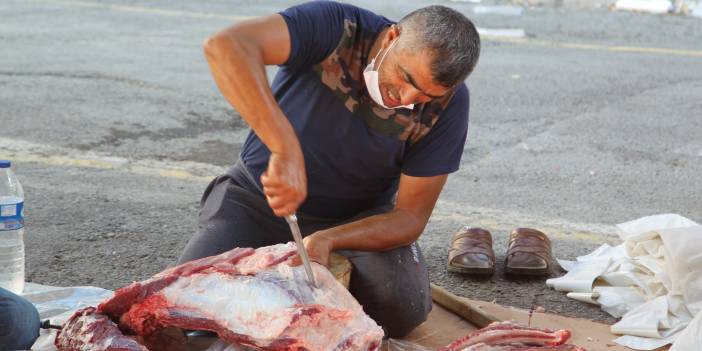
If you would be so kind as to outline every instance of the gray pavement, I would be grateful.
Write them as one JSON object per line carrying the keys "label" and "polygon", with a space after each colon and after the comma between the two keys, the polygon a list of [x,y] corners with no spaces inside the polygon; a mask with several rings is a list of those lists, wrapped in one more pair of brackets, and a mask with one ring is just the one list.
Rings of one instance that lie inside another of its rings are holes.
{"label": "gray pavement", "polygon": [[[27,195],[27,225],[28,281],[53,285],[93,285],[114,289],[151,275],[172,264],[195,228],[199,198],[208,179],[233,164],[247,131],[245,123],[221,97],[208,72],[200,47],[204,38],[234,21],[283,9],[294,1],[174,1],[4,0],[0,4],[0,157],[13,159]],[[513,227],[530,226],[545,230],[554,240],[554,253],[560,258],[575,258],[606,242],[617,243],[613,225],[645,215],[673,212],[702,221],[702,117],[702,20],[688,17],[610,12],[598,3],[576,7],[562,1],[526,8],[521,16],[475,15],[471,3],[441,1],[464,12],[482,28],[523,28],[528,35],[525,39],[484,38],[481,61],[468,83],[471,90],[471,122],[461,170],[452,175],[420,243],[430,263],[433,281],[460,295],[526,308],[540,304],[550,311],[611,322],[598,308],[573,301],[545,287],[543,278],[509,281],[500,272],[485,280],[446,273],[446,248],[452,235],[461,225],[482,226],[494,232],[498,261],[504,258],[506,236]],[[353,1],[394,19],[429,2],[419,1]]]}

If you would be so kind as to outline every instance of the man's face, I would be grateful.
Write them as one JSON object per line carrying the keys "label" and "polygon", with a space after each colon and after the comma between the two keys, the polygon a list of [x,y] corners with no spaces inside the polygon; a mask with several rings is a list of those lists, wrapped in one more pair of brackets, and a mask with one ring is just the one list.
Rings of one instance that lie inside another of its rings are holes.
{"label": "man's face", "polygon": [[[449,93],[451,89],[433,82],[430,67],[433,58],[430,52],[410,52],[397,44],[391,48],[379,69],[379,76],[380,90],[385,104],[389,107],[394,107],[402,105],[425,103],[434,99],[440,98]],[[396,29],[392,28],[383,40],[383,50],[387,50],[393,40],[398,40],[399,34]]]}

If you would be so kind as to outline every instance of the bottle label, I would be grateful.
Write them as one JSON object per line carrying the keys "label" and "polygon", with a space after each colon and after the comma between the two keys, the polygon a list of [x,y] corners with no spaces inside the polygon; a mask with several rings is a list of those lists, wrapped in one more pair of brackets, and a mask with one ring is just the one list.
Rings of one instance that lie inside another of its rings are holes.
{"label": "bottle label", "polygon": [[19,229],[24,227],[24,210],[23,201],[15,204],[6,204],[0,205],[0,231],[15,230]]}

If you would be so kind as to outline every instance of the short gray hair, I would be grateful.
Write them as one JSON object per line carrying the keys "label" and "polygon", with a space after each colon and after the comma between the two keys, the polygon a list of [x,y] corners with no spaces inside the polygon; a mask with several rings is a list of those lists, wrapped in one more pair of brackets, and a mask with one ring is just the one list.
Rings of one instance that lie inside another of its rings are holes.
{"label": "short gray hair", "polygon": [[[480,37],[473,23],[461,13],[453,9],[439,5],[433,5],[412,11],[398,22],[401,34],[407,34],[409,38],[405,39],[405,47],[415,50],[430,50],[434,53],[433,61],[431,65],[432,79],[437,83],[447,87],[453,87],[465,80],[477,64],[480,52]],[[413,40],[409,43],[407,39]]]}

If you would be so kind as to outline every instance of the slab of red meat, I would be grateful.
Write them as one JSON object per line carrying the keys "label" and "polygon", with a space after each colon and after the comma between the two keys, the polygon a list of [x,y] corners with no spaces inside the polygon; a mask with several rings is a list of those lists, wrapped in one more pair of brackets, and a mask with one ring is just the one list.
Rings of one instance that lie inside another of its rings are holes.
{"label": "slab of red meat", "polygon": [[573,345],[566,344],[555,346],[537,346],[515,345],[517,344],[509,345],[495,345],[493,346],[484,344],[480,343],[482,344],[477,344],[464,349],[461,351],[588,351],[583,348]]}
{"label": "slab of red meat", "polygon": [[110,320],[107,316],[96,312],[95,307],[88,307],[78,311],[67,321],[59,332],[55,341],[55,345],[59,350],[82,351],[101,351],[105,350],[122,351],[149,351],[133,338],[124,336],[115,323]]}
{"label": "slab of red meat", "polygon": [[[314,288],[307,283],[304,268],[300,266],[292,267],[286,263],[297,252],[293,243],[256,249],[240,248],[215,256],[193,261],[164,271],[145,281],[134,283],[117,291],[114,296],[101,304],[97,310],[119,321],[120,330],[128,334],[149,336],[167,327],[195,330],[208,330],[216,332],[220,338],[232,343],[268,350],[374,350],[379,347],[383,334],[382,329],[364,313],[360,305],[326,268],[312,264],[318,286]],[[151,351],[158,350],[158,346],[152,346]]]}
{"label": "slab of red meat", "polygon": [[571,345],[564,345],[571,336],[570,330],[565,329],[555,330],[531,328],[522,326],[508,322],[494,323],[482,329],[473,332],[453,342],[439,351],[523,351],[542,350],[585,351],[584,349]]}

